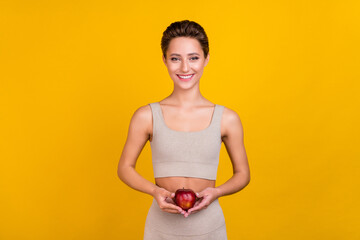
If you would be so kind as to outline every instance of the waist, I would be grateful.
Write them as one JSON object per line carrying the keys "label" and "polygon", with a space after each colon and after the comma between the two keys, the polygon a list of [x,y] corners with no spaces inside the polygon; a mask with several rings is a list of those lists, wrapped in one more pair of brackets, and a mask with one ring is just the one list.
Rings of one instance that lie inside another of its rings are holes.
{"label": "waist", "polygon": [[[170,213],[165,212],[160,209],[155,199],[154,199],[148,213],[145,226],[145,231],[153,231],[153,230],[167,234],[174,237],[170,239],[175,239],[174,236],[182,237],[186,237],[186,235],[192,236],[191,239],[204,239],[205,236],[200,236],[209,233],[225,225],[225,221],[224,217],[223,212],[219,204],[218,199],[214,200],[207,208],[195,213],[190,214],[188,218],[184,218],[184,216],[180,214],[176,214]],[[197,238],[193,238],[196,236],[197,234]]]}
{"label": "waist", "polygon": [[176,192],[177,189],[191,189],[195,192],[199,192],[203,190],[208,187],[215,187],[215,180],[211,180],[199,178],[185,177],[164,177],[160,178],[155,178],[155,182],[157,186],[161,187],[171,192]]}

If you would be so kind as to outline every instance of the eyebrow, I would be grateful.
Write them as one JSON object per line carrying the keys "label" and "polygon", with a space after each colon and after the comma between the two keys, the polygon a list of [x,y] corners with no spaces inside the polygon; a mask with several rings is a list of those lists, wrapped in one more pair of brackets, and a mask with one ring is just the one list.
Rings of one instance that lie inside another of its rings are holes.
{"label": "eyebrow", "polygon": [[[200,54],[193,52],[195,53],[190,53],[187,55],[199,55],[200,57]],[[174,56],[172,55],[177,56],[182,56],[179,54],[174,53],[169,56]]]}

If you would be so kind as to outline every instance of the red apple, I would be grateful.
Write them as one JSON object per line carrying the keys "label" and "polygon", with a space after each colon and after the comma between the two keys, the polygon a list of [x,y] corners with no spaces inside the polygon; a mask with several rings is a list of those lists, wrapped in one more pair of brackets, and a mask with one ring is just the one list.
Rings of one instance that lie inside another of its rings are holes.
{"label": "red apple", "polygon": [[186,189],[182,188],[184,189],[179,189],[175,192],[175,196],[174,201],[176,204],[177,205],[186,211],[194,206],[196,199],[196,194],[190,189]]}

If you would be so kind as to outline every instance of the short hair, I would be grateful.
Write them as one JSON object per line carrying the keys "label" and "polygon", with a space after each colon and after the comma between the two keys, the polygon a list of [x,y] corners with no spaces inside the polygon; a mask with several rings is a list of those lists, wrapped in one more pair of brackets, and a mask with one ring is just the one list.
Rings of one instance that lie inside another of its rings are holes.
{"label": "short hair", "polygon": [[208,54],[209,50],[209,45],[208,38],[205,32],[205,31],[201,25],[193,21],[185,20],[181,21],[178,21],[171,23],[163,33],[163,35],[161,41],[161,47],[163,54],[166,60],[166,53],[168,49],[170,41],[174,38],[179,37],[186,37],[193,38],[198,40],[201,46],[204,53],[204,57],[206,58]]}

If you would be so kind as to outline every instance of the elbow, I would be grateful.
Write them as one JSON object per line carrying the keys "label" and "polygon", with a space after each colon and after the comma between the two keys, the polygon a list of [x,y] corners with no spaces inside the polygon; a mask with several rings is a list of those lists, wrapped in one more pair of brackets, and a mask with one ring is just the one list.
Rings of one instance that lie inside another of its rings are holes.
{"label": "elbow", "polygon": [[117,174],[119,178],[122,182],[127,183],[128,181],[126,180],[130,177],[132,170],[133,168],[134,170],[134,167],[126,165],[119,165],[117,170]]}
{"label": "elbow", "polygon": [[123,181],[122,179],[122,175],[120,170],[118,168],[117,173],[117,175],[120,180]]}
{"label": "elbow", "polygon": [[120,180],[121,178],[121,172],[119,168],[117,170],[117,175],[119,178]]}
{"label": "elbow", "polygon": [[250,172],[248,168],[246,171],[242,171],[242,173],[243,177],[242,177],[246,183],[247,186],[249,184],[251,179],[250,174]]}
{"label": "elbow", "polygon": [[247,180],[247,182],[246,186],[249,185],[250,181],[250,175]]}
{"label": "elbow", "polygon": [[124,169],[118,169],[117,173],[118,177],[120,180],[122,182],[126,184],[127,184],[128,181],[127,180],[126,174]]}
{"label": "elbow", "polygon": [[247,182],[246,180],[246,184],[247,186],[250,182],[251,176],[250,178],[250,173],[248,173],[246,178]]}
{"label": "elbow", "polygon": [[246,187],[250,182],[250,176],[249,172],[240,172],[238,181],[238,185],[239,191]]}
{"label": "elbow", "polygon": [[124,181],[124,175],[125,171],[126,171],[124,166],[120,165],[119,165],[117,170],[117,174],[120,180],[123,181]]}

